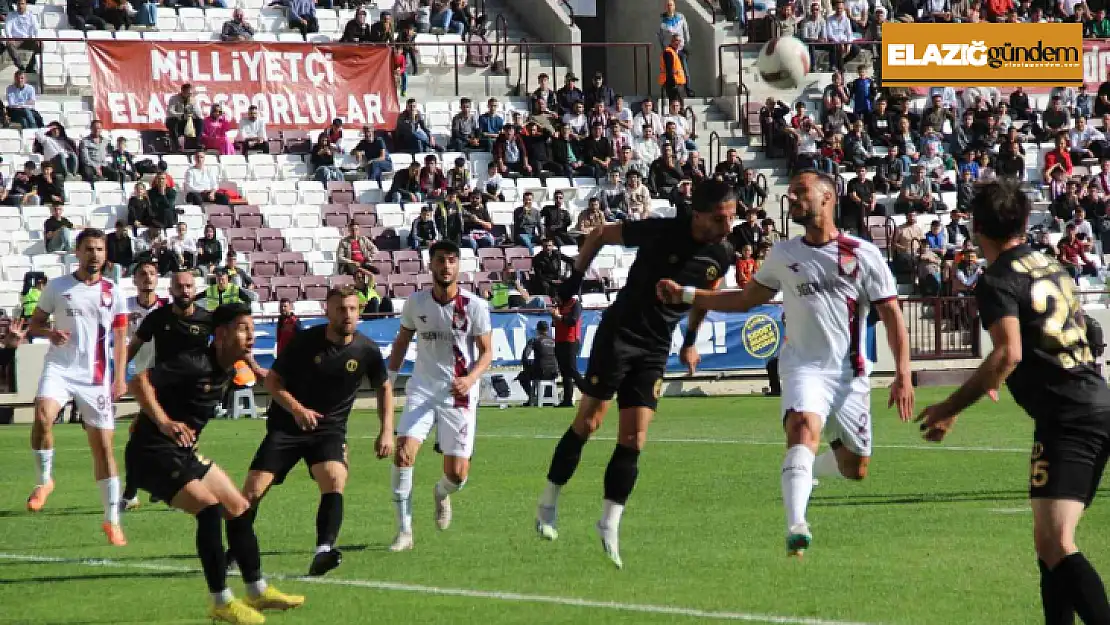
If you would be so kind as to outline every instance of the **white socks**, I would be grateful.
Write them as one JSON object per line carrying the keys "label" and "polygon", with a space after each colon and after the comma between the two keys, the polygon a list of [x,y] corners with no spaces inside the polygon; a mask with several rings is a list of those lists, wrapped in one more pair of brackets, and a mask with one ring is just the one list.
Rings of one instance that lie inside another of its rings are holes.
{"label": "white socks", "polygon": [[119,524],[119,504],[121,493],[119,478],[115,476],[101,480],[97,482],[101,495],[102,503],[104,507],[104,521],[113,524]]}
{"label": "white socks", "polygon": [[218,593],[210,593],[212,600],[216,605],[221,606],[227,605],[229,603],[234,599],[234,596],[230,589],[225,588],[224,590]]}
{"label": "white socks", "polygon": [[264,593],[268,586],[264,579],[260,579],[254,582],[244,583],[249,597],[257,597]]}
{"label": "white socks", "polygon": [[818,478],[842,478],[844,477],[840,470],[836,456],[833,450],[829,449],[817,457],[813,464],[813,475]]}
{"label": "white socks", "polygon": [[392,466],[392,479],[393,501],[396,511],[397,522],[399,531],[405,533],[412,533],[412,521],[411,500],[413,468]]}
{"label": "white socks", "polygon": [[615,530],[619,529],[620,522],[625,506],[622,504],[618,504],[612,501],[605,499],[603,502],[603,509],[601,519],[601,524],[605,529]]}
{"label": "white socks", "polygon": [[547,507],[556,507],[558,502],[559,495],[562,487],[553,483],[548,480],[539,500],[539,505]]}
{"label": "white socks", "polygon": [[333,548],[329,545],[321,545],[316,547],[315,554],[326,552],[330,552]]}
{"label": "white socks", "polygon": [[442,476],[435,486],[435,495],[437,499],[441,501],[456,492],[462,489],[466,485],[466,480],[456,484],[445,476]]}
{"label": "white socks", "polygon": [[806,508],[812,491],[813,467],[816,455],[807,447],[803,445],[796,445],[788,448],[783,462],[781,480],[782,493],[786,516],[787,531],[799,524],[805,523]]}
{"label": "white socks", "polygon": [[45,485],[51,480],[52,474],[52,465],[54,449],[34,450],[34,452],[39,472],[38,485]]}

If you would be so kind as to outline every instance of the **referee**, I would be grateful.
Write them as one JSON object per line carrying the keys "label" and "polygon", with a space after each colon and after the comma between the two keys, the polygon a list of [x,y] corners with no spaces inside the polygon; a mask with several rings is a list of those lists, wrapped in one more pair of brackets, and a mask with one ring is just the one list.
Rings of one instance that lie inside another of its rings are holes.
{"label": "referee", "polygon": [[727,241],[738,202],[732,187],[720,181],[706,181],[695,191],[692,214],[681,217],[609,224],[592,231],[584,240],[571,277],[561,285],[560,301],[570,301],[577,293],[587,270],[603,245],[621,245],[639,248],[625,286],[603,315],[593,341],[576,418],[556,446],[537,511],[536,528],[542,538],[556,540],[557,501],[561,489],[574,474],[586,441],[599,427],[615,394],[619,409],[618,442],[604,474],[604,511],[597,527],[607,556],[619,569],[622,565],[618,547],[619,521],[638,474],[638,458],[646,439],[647,427],[655,413],[674,331],[683,314],[691,312],[680,358],[692,373],[700,360],[694,343],[705,312],[684,304],[667,306],[656,298],[655,283],[665,278],[702,288],[715,288],[734,258],[734,250]]}

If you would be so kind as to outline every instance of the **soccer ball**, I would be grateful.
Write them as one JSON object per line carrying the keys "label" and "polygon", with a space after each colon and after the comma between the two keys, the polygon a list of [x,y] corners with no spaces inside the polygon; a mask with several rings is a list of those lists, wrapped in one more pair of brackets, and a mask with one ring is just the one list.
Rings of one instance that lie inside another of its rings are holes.
{"label": "soccer ball", "polygon": [[773,38],[765,44],[760,51],[756,64],[757,69],[761,79],[769,85],[779,89],[792,89],[800,86],[804,77],[810,72],[810,57],[808,47],[801,41],[793,37]]}

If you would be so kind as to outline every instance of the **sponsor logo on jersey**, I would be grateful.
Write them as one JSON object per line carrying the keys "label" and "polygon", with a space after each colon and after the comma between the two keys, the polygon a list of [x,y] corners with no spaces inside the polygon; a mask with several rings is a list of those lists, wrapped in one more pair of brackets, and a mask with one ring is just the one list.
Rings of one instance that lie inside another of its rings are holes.
{"label": "sponsor logo on jersey", "polygon": [[795,288],[797,295],[801,297],[812,297],[824,292],[833,292],[837,290],[838,284],[837,280],[828,280],[824,281],[815,281],[798,283]]}
{"label": "sponsor logo on jersey", "polygon": [[709,265],[706,270],[706,280],[710,282],[715,281],[719,276],[719,271],[716,265]]}
{"label": "sponsor logo on jersey", "polygon": [[345,367],[348,372],[353,373],[357,371],[358,367],[358,361],[354,359],[349,359],[346,363]]}
{"label": "sponsor logo on jersey", "polygon": [[787,265],[788,268],[794,273],[799,273],[800,269],[800,263],[792,263]]}

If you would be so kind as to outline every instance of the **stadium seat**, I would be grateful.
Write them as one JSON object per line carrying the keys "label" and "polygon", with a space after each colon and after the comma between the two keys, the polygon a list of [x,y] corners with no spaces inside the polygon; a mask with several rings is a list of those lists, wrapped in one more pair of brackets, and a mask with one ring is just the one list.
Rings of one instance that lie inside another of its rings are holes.
{"label": "stadium seat", "polygon": [[295,302],[300,300],[302,296],[299,277],[276,276],[270,280],[274,300],[288,299]]}
{"label": "stadium seat", "polygon": [[326,276],[304,276],[301,282],[304,297],[308,300],[322,301],[326,299],[329,288]]}
{"label": "stadium seat", "polygon": [[270,277],[278,275],[280,271],[280,267],[277,254],[265,252],[255,252],[251,254],[251,272],[253,276]]}
{"label": "stadium seat", "polygon": [[257,231],[257,236],[259,248],[263,251],[278,253],[286,251],[286,245],[281,230],[270,228],[259,228]]}
{"label": "stadium seat", "polygon": [[300,252],[286,252],[278,254],[277,260],[281,268],[282,275],[289,276],[304,276],[308,274],[308,265]]}

